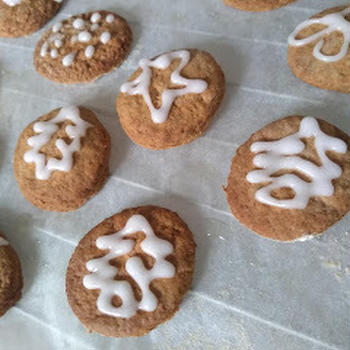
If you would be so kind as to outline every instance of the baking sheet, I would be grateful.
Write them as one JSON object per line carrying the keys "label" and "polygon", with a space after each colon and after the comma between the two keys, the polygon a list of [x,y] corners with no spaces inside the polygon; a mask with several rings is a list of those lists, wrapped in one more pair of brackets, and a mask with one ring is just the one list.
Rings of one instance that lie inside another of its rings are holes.
{"label": "baking sheet", "polygon": [[[325,91],[309,86],[293,76],[286,63],[286,37],[298,23],[315,13],[345,1],[303,0],[269,13],[244,13],[225,7],[220,0],[118,0],[67,0],[59,14],[49,25],[72,14],[99,9],[115,10],[129,21],[134,33],[134,46],[126,62],[117,70],[92,84],[76,86],[62,86],[48,81],[37,74],[32,65],[33,48],[43,30],[27,38],[0,40],[0,228],[17,250],[22,261],[25,283],[23,299],[0,320],[0,350],[37,349],[182,349],[298,350],[329,349],[349,349],[349,251],[349,215],[332,227],[323,235],[310,241],[284,244],[261,238],[238,223],[230,214],[221,186],[225,184],[232,158],[238,145],[245,141],[253,131],[282,116],[299,113],[324,118],[349,133],[349,97],[343,94]],[[64,291],[64,281],[67,264],[76,244],[85,233],[103,219],[125,208],[144,204],[162,205],[178,212],[193,232],[198,246],[193,286],[175,317],[140,339],[109,339],[96,334],[88,334],[69,308]],[[196,47],[211,52],[223,68],[227,82],[226,97],[220,110],[205,136],[188,145],[165,151],[150,151],[134,145],[126,136],[117,121],[114,105],[120,86],[136,67],[139,59],[182,47]],[[14,179],[12,159],[17,139],[25,126],[35,118],[67,103],[82,104],[94,111],[112,135],[111,176],[101,192],[79,210],[64,214],[43,212],[35,208],[22,197]]]}

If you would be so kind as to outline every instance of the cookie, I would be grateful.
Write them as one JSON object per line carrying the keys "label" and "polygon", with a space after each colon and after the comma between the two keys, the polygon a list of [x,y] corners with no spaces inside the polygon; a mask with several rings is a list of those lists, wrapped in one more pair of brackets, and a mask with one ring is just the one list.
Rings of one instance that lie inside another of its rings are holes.
{"label": "cookie", "polygon": [[121,125],[132,141],[144,147],[156,150],[170,148],[188,143],[199,137],[208,127],[223,98],[225,90],[225,80],[223,72],[212,56],[207,52],[194,49],[184,49],[163,54],[152,59],[142,59],[139,64],[139,68],[121,88],[121,93],[117,96],[116,106]]}
{"label": "cookie", "polygon": [[0,232],[0,316],[4,315],[12,306],[16,304],[21,297],[21,293],[23,285],[23,280],[20,261],[16,253],[4,236]]}
{"label": "cookie", "polygon": [[288,63],[293,73],[299,78],[311,85],[324,89],[346,93],[350,93],[350,52],[349,48],[350,42],[350,6],[340,6],[328,9],[314,16],[298,25],[288,38]]}
{"label": "cookie", "polygon": [[61,6],[62,0],[0,0],[0,37],[19,37],[28,35],[36,31],[46,24],[57,12]]}
{"label": "cookie", "polygon": [[66,293],[72,310],[89,331],[96,332],[106,336],[119,337],[142,336],[169,319],[176,313],[185,294],[190,289],[194,267],[195,245],[192,235],[187,226],[177,214],[167,209],[154,206],[144,206],[136,208],[127,209],[103,221],[85,235],[79,243],[70,260],[66,276]]}
{"label": "cookie", "polygon": [[44,33],[38,42],[34,54],[34,64],[37,71],[45,77],[53,81],[66,84],[88,82],[92,81],[109,72],[121,64],[124,60],[130,49],[132,38],[132,32],[126,20],[114,13],[106,11],[97,11],[73,16],[68,19],[58,23]]}
{"label": "cookie", "polygon": [[297,0],[223,0],[223,1],[226,5],[240,10],[247,11],[255,11],[253,12],[260,11],[267,11],[275,9],[296,1]]}
{"label": "cookie", "polygon": [[25,198],[40,209],[63,212],[74,210],[82,206],[88,199],[99,191],[108,177],[109,171],[110,138],[108,133],[92,112],[84,107],[69,106],[54,110],[40,117],[26,127],[18,140],[14,160],[14,171],[17,182]]}
{"label": "cookie", "polygon": [[350,203],[350,154],[349,149],[350,137],[334,126],[322,120],[311,117],[290,116],[271,123],[254,133],[245,144],[239,147],[233,159],[226,189],[227,199],[233,214],[240,222],[252,230],[265,237],[282,241],[290,241],[309,238],[322,232],[339,220],[349,211]]}

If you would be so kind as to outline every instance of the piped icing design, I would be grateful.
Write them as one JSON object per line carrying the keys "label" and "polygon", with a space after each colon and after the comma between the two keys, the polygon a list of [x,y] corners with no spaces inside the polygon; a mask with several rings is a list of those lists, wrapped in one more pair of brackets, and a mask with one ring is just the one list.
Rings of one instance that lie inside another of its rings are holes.
{"label": "piped icing design", "polygon": [[[191,93],[201,93],[206,90],[208,86],[207,82],[201,79],[188,79],[182,76],[181,75],[181,71],[188,63],[190,59],[190,52],[186,50],[180,50],[164,54],[152,60],[144,59],[140,60],[139,66],[142,70],[141,74],[133,80],[125,83],[121,86],[121,92],[130,95],[142,95],[150,111],[152,120],[155,123],[162,123],[167,120],[172,104],[177,97]],[[174,59],[180,59],[181,61],[175,70],[171,73],[171,83],[184,86],[183,88],[177,89],[167,89],[162,93],[161,98],[162,103],[160,108],[156,108],[153,104],[150,95],[149,89],[152,76],[152,72],[151,68],[162,69],[166,69]]]}
{"label": "piped icing design", "polygon": [[[97,299],[97,307],[100,312],[110,316],[128,318],[132,317],[139,310],[150,312],[154,311],[158,305],[158,299],[149,288],[150,284],[154,279],[163,278],[172,278],[175,274],[175,266],[164,258],[173,252],[173,245],[169,242],[156,236],[151,226],[145,217],[141,215],[133,215],[128,220],[124,228],[116,233],[99,237],[96,241],[96,246],[102,250],[108,250],[108,253],[102,257],[88,261],[85,268],[92,273],[84,276],[83,281],[84,287],[88,289],[99,289],[100,293]],[[113,265],[109,264],[109,261],[129,253],[134,249],[136,242],[132,239],[127,239],[127,236],[137,232],[142,232],[146,235],[140,245],[143,251],[154,258],[154,266],[150,269],[145,268],[144,264],[141,258],[137,256],[130,257],[126,262],[125,268],[128,273],[138,285],[142,293],[142,299],[138,302],[134,295],[133,289],[129,282],[125,280],[114,280],[118,273],[118,268]],[[117,296],[122,300],[122,305],[118,307],[112,306],[112,297]]]}
{"label": "piped icing design", "polygon": [[[61,22],[56,23],[52,28],[52,34],[42,45],[40,49],[40,56],[45,57],[49,54],[52,59],[57,59],[62,54],[59,50],[63,47],[66,40],[72,43],[84,43],[88,45],[83,50],[85,59],[91,59],[93,56],[96,48],[92,43],[95,32],[105,23],[109,25],[115,21],[115,16],[111,14],[104,16],[97,12],[91,15],[89,20],[85,20],[82,18],[77,18],[70,24],[64,24]],[[78,50],[73,52],[65,53],[61,59],[62,66],[68,67],[73,64],[78,54]],[[98,34],[99,42],[104,45],[108,43],[111,38],[111,33],[106,30]],[[70,27],[73,29],[73,33],[68,39],[64,34],[64,30]],[[50,49],[52,42],[55,47]],[[15,1],[17,0],[10,0]]]}
{"label": "piped icing design", "polygon": [[[73,165],[73,154],[81,149],[81,138],[85,136],[87,129],[93,125],[80,118],[79,108],[75,106],[70,106],[68,107],[63,107],[55,117],[46,121],[35,122],[32,129],[38,134],[27,139],[27,144],[32,148],[24,154],[24,161],[28,163],[35,163],[35,175],[38,180],[48,180],[52,172],[56,170],[67,172],[70,171]],[[72,141],[69,145],[61,138],[57,139],[55,144],[62,155],[62,159],[50,158],[46,161],[46,156],[40,152],[41,148],[47,144],[51,138],[59,129],[58,124],[67,120],[71,121],[74,125],[70,124],[66,126],[65,131],[67,135]]]}
{"label": "piped icing design", "polygon": [[[246,177],[247,181],[251,183],[270,183],[255,191],[255,199],[260,202],[269,205],[285,209],[305,209],[311,197],[318,196],[329,196],[333,195],[334,191],[332,180],[341,176],[342,172],[342,168],[327,157],[326,151],[332,151],[344,154],[347,150],[347,144],[341,139],[327,135],[320,128],[317,120],[312,117],[306,117],[302,119],[298,132],[276,141],[262,142],[254,142],[250,148],[251,152],[258,153],[253,160],[254,165],[260,169],[249,172]],[[305,149],[305,144],[300,139],[314,137],[314,145],[321,163],[321,167],[316,164],[297,155]],[[293,190],[295,195],[290,199],[278,199],[272,196],[271,192],[281,188],[289,188]],[[305,181],[295,174],[289,173],[275,177],[274,174],[283,169],[288,170],[295,170],[309,178],[310,182]]]}
{"label": "piped icing design", "polygon": [[[326,15],[320,18],[313,18],[305,21],[298,25],[293,32],[289,35],[288,40],[289,45],[294,46],[304,46],[314,41],[318,41],[314,47],[313,52],[314,57],[325,62],[335,62],[345,57],[349,50],[350,38],[350,22],[344,17],[350,14],[350,6],[341,11]],[[323,37],[336,31],[343,33],[343,43],[339,52],[334,55],[326,55],[321,52],[324,44],[324,40]],[[301,31],[313,24],[321,24],[327,27],[303,39],[295,39]]]}
{"label": "piped icing design", "polygon": [[5,246],[9,245],[9,242],[2,237],[0,235],[0,246]]}

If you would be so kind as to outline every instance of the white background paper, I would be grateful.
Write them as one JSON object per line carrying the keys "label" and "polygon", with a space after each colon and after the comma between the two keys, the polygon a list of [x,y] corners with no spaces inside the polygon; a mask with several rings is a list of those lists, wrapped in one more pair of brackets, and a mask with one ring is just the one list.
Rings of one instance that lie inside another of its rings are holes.
{"label": "white background paper", "polygon": [[[0,320],[0,350],[42,349],[182,349],[298,350],[329,349],[349,349],[349,234],[346,228],[349,223],[349,215],[332,227],[322,236],[304,243],[284,244],[261,238],[242,226],[231,216],[222,187],[226,182],[231,160],[238,146],[246,140],[252,132],[272,121],[289,114],[305,114],[323,118],[349,133],[349,97],[344,94],[325,91],[312,87],[295,78],[288,68],[286,56],[288,34],[302,21],[325,8],[347,2],[335,0],[301,0],[281,9],[265,13],[245,13],[225,7],[220,0],[67,0],[59,14],[41,31],[27,38],[0,40],[0,227],[18,252],[22,262],[25,283],[22,300]],[[179,311],[174,318],[142,338],[113,339],[87,333],[69,308],[64,291],[65,273],[68,261],[77,243],[85,233],[103,219],[125,208],[144,204],[162,205],[179,213],[193,232],[198,246],[194,282]],[[205,136],[188,145],[165,151],[150,151],[134,145],[123,132],[116,117],[115,98],[121,85],[134,70],[140,58],[153,56],[172,49],[190,47],[207,50],[217,59],[226,75],[227,91],[223,104]],[[39,211],[23,198],[14,180],[12,160],[17,139],[25,126],[39,116],[68,103],[80,104],[93,109],[112,137],[111,175],[103,190],[79,210],[64,214]],[[64,86],[50,82],[36,73],[32,63],[33,49],[43,30],[59,20],[73,14],[100,9],[114,10],[130,22],[134,35],[133,48],[126,62],[118,69],[92,84],[76,86]]]}

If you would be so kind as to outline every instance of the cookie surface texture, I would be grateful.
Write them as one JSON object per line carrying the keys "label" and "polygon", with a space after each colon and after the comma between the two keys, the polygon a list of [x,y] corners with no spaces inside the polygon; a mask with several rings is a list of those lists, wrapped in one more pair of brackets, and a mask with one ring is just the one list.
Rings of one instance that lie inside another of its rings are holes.
{"label": "cookie surface texture", "polygon": [[110,136],[97,118],[91,111],[83,107],[67,106],[50,112],[31,123],[25,128],[18,140],[14,160],[14,172],[19,187],[25,198],[40,209],[63,212],[77,209],[85,203],[88,199],[99,191],[107,179],[109,172]]}
{"label": "cookie surface texture", "polygon": [[58,11],[61,5],[62,1],[58,0],[0,0],[0,37],[19,37],[28,35],[38,30],[48,22]]}
{"label": "cookie surface texture", "polygon": [[130,77],[129,81],[121,85],[121,91],[117,98],[116,107],[120,122],[124,130],[133,142],[144,147],[152,149],[165,149],[189,143],[200,136],[208,127],[223,98],[225,90],[225,80],[223,72],[212,56],[206,52],[193,49],[182,49],[163,54],[152,59],[142,59],[139,64],[139,69]]}
{"label": "cookie surface texture", "polygon": [[0,316],[4,315],[21,297],[21,293],[23,285],[23,279],[22,275],[21,266],[18,256],[14,250],[4,236],[0,232]]}
{"label": "cookie surface texture", "polygon": [[340,219],[349,211],[350,181],[350,169],[349,136],[334,126],[322,120],[311,117],[290,116],[267,125],[252,135],[246,143],[239,147],[236,154],[233,158],[226,191],[228,203],[234,216],[243,224],[252,230],[265,237],[282,241],[292,241],[321,233]]}
{"label": "cookie surface texture", "polygon": [[225,4],[234,8],[245,11],[267,11],[275,9],[296,1],[297,0],[223,0]]}
{"label": "cookie surface texture", "polygon": [[45,77],[53,81],[65,84],[90,82],[118,67],[124,60],[130,49],[132,38],[132,32],[126,20],[114,13],[106,11],[97,11],[84,14],[76,15],[57,23],[43,34],[37,44],[34,55],[34,64],[37,71]]}
{"label": "cookie surface texture", "polygon": [[326,10],[299,24],[289,36],[288,41],[288,63],[293,73],[299,78],[309,84],[323,89],[332,90],[345,93],[350,93],[350,6],[334,7]]}
{"label": "cookie surface texture", "polygon": [[90,331],[114,337],[142,336],[169,319],[176,313],[185,294],[190,289],[194,267],[195,245],[192,235],[187,226],[177,214],[167,209],[153,206],[126,209],[103,221],[89,232],[81,239],[70,260],[66,276],[66,291],[69,303],[73,311],[79,319]]}

